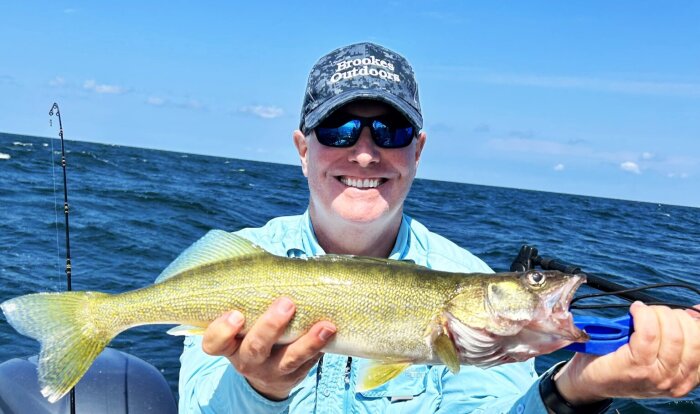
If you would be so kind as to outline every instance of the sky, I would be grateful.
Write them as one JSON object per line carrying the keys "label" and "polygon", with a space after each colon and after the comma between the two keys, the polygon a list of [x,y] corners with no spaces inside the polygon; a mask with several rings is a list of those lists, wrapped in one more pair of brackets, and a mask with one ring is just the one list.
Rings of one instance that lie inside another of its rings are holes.
{"label": "sky", "polygon": [[428,139],[417,175],[422,178],[700,207],[700,1],[539,1],[517,2],[465,1],[402,1],[212,2],[176,1],[66,2],[58,0],[28,2],[0,1],[0,132],[57,137],[56,127],[49,127],[48,109],[55,100],[61,107],[66,139],[151,148],[298,165],[291,134],[297,125],[308,72],[318,58],[337,47],[361,41],[377,42],[406,56],[416,72]]}

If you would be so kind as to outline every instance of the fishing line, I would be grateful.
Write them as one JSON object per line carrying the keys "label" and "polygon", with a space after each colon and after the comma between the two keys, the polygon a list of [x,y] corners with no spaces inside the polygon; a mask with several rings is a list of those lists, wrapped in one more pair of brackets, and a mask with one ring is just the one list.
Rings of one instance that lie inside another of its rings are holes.
{"label": "fishing line", "polygon": [[544,270],[556,270],[569,274],[585,274],[588,286],[604,292],[581,295],[573,299],[570,304],[570,309],[594,309],[618,307],[628,307],[629,304],[580,305],[573,305],[577,301],[589,298],[615,295],[630,302],[639,301],[649,305],[665,305],[676,308],[690,309],[700,314],[700,309],[690,305],[669,302],[648,294],[640,292],[647,290],[665,287],[678,287],[690,290],[700,295],[700,289],[684,283],[661,283],[645,285],[639,287],[629,288],[609,280],[609,276],[600,276],[581,271],[580,267],[562,262],[556,259],[541,257],[537,248],[533,246],[523,245],[511,265],[510,270],[514,272],[520,272],[529,270],[538,266]]}
{"label": "fishing line", "polygon": [[667,287],[678,287],[690,290],[700,295],[700,289],[687,284],[675,282],[671,282],[667,283],[662,283],[650,284],[637,287],[609,292],[594,293],[581,295],[573,299],[572,303],[576,302],[576,301],[592,297],[596,297],[613,295],[617,295],[623,293],[627,293],[646,290],[662,288]]}
{"label": "fishing line", "polygon": [[[667,283],[660,283],[645,285],[637,287],[607,292],[586,294],[574,298],[570,304],[570,309],[594,309],[609,308],[626,307],[630,305],[626,304],[606,304],[586,305],[574,304],[579,301],[596,297],[601,297],[642,291],[647,290],[669,287],[674,287],[686,289],[700,295],[700,289],[688,284],[673,282]],[[675,308],[690,310],[700,313],[700,309],[690,305],[663,301],[645,301],[644,303],[648,305],[663,305]]]}
{"label": "fishing line", "polygon": [[[598,304],[596,305],[578,305],[570,306],[570,309],[575,309],[579,310],[588,309],[598,309],[621,308],[628,308],[630,304]],[[651,306],[653,305],[666,306],[672,308],[690,310],[694,311],[700,314],[700,309],[684,304],[668,302],[649,302],[644,304]]]}

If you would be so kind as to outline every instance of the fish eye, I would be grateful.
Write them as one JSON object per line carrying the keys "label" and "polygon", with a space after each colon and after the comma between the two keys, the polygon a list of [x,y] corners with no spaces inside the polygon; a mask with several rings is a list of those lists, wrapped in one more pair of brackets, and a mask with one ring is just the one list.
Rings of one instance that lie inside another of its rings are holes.
{"label": "fish eye", "polygon": [[538,287],[543,286],[546,280],[546,276],[543,273],[539,272],[530,272],[527,277],[529,284],[535,287]]}

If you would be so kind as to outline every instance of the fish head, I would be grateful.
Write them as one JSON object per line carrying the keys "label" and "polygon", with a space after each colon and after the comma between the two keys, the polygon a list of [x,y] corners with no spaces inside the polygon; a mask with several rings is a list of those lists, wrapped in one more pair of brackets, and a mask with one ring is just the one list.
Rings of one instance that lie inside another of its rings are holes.
{"label": "fish head", "polygon": [[493,322],[497,324],[510,322],[511,326],[519,326],[568,339],[572,341],[579,341],[586,335],[574,325],[572,315],[569,311],[569,306],[575,292],[586,280],[584,274],[571,275],[556,271],[547,271],[532,270],[518,274],[515,279],[507,278],[501,281],[497,280],[489,284],[486,293],[486,302],[491,313]]}
{"label": "fish head", "polygon": [[[451,302],[447,309],[448,328],[456,345],[462,352],[463,359],[484,366],[506,362],[521,361],[534,356],[552,352],[573,342],[584,342],[588,340],[588,335],[573,324],[573,315],[567,310],[575,292],[580,285],[585,282],[585,274],[570,275],[555,271],[544,271],[532,270],[501,277],[493,277],[485,278],[480,290],[460,293]],[[459,295],[471,294],[470,300],[460,299]],[[479,350],[475,353],[475,344],[479,342]],[[472,298],[480,296],[479,304]]]}

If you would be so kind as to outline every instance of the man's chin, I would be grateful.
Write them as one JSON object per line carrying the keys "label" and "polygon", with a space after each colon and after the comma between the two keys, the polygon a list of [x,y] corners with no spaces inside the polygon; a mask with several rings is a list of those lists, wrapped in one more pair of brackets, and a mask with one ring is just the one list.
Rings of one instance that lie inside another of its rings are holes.
{"label": "man's chin", "polygon": [[337,215],[344,221],[360,225],[361,224],[371,224],[375,222],[381,222],[389,217],[390,212],[387,206],[372,206],[354,207],[342,206],[344,207],[335,209]]}

